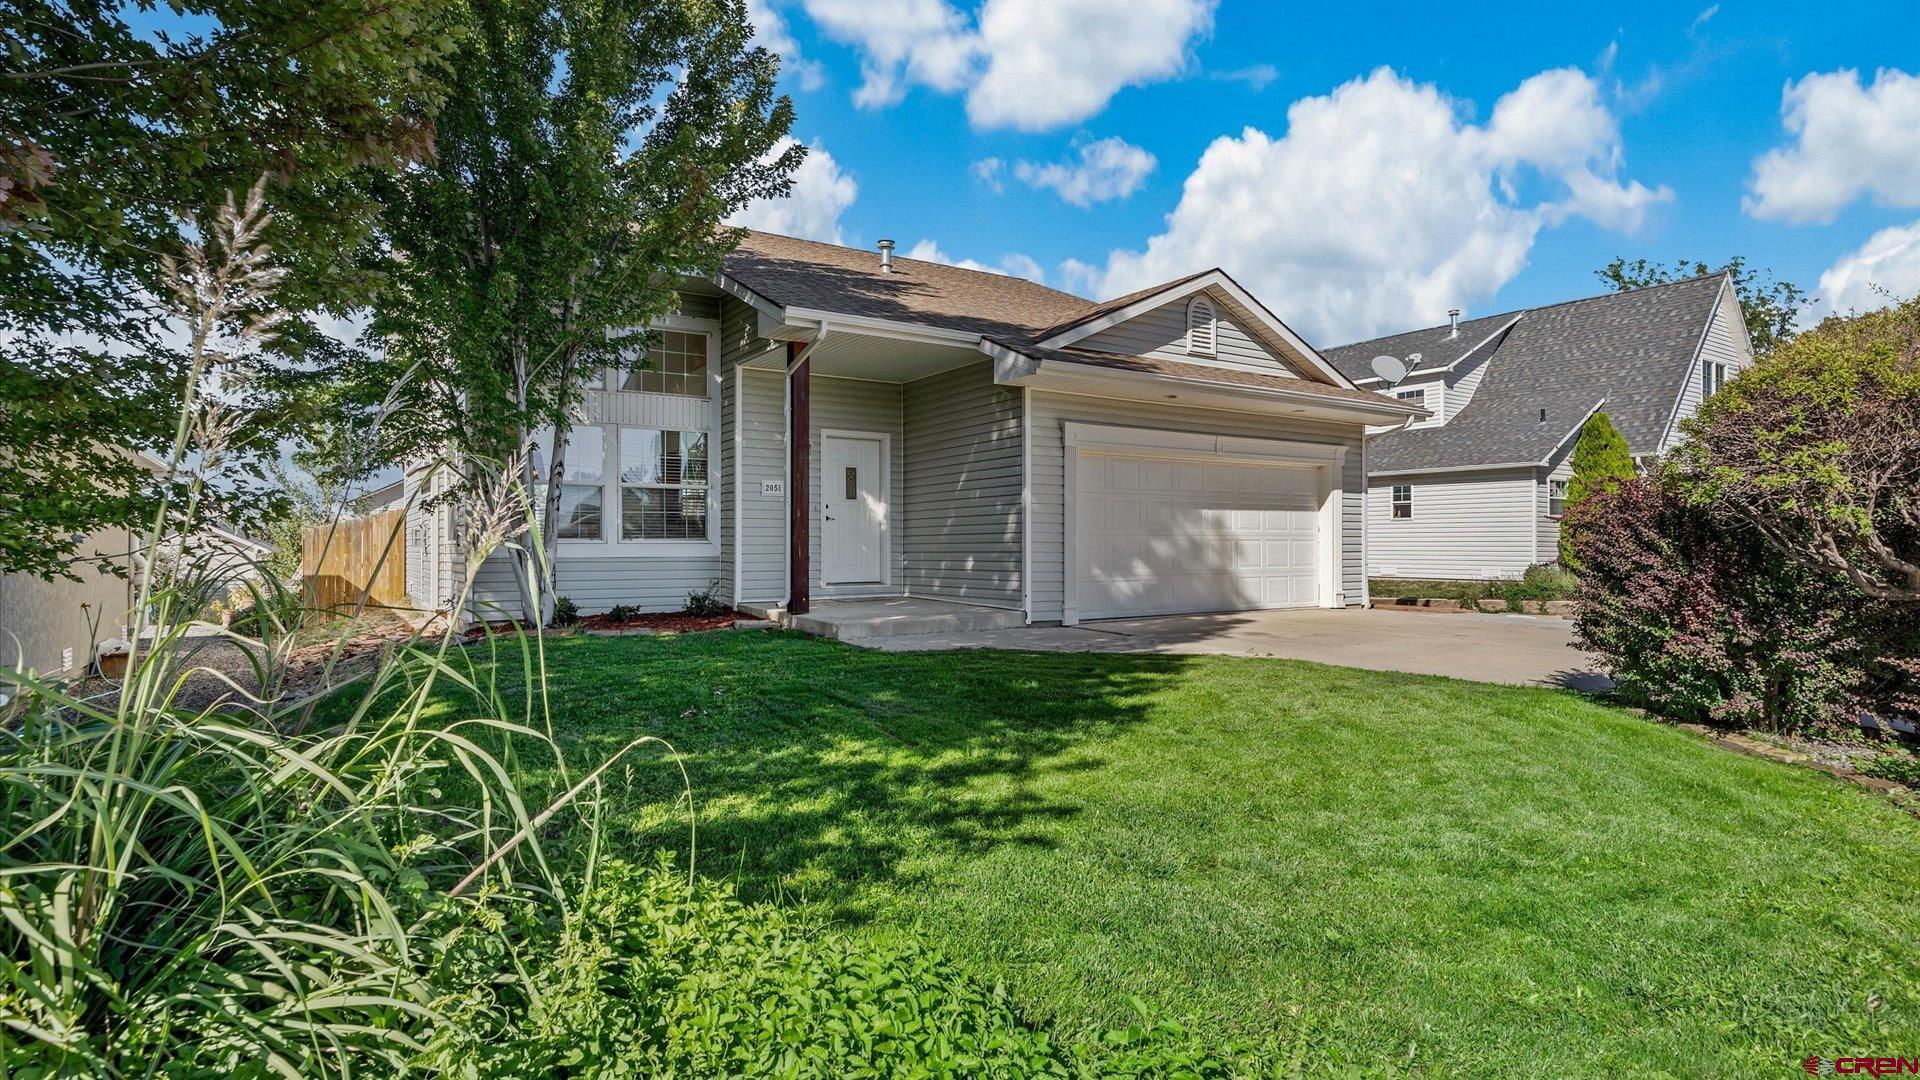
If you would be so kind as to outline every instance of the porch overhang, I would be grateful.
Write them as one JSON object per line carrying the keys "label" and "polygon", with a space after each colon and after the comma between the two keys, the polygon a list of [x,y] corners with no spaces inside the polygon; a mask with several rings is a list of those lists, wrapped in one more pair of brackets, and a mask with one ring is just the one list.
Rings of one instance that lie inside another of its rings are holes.
{"label": "porch overhang", "polygon": [[995,379],[1003,385],[1096,397],[1229,410],[1238,412],[1345,423],[1378,425],[1404,423],[1410,412],[1402,403],[1383,401],[1378,404],[1362,400],[1327,397],[1307,389],[1297,390],[1228,384],[1168,374],[1105,367],[1048,359],[1034,360],[1011,353],[995,352]]}
{"label": "porch overhang", "polygon": [[[883,320],[789,308],[778,325],[762,331],[772,341],[799,344],[815,376],[907,383],[981,361],[980,335]],[[784,350],[774,349],[745,363],[749,367],[778,368],[787,362]]]}

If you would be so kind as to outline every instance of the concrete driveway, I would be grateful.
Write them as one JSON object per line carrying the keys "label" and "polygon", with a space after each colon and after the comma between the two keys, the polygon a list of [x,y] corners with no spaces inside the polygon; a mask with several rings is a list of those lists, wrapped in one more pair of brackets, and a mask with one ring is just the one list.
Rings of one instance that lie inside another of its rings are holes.
{"label": "concrete driveway", "polygon": [[889,651],[982,647],[1050,651],[1144,652],[1284,657],[1366,669],[1440,675],[1495,683],[1567,686],[1579,690],[1604,690],[1611,685],[1597,659],[1572,647],[1571,622],[1560,618],[1478,613],[1410,613],[1357,609],[1299,609],[1282,611],[1231,613],[1096,621],[1073,627],[1035,627],[869,639],[859,643]]}

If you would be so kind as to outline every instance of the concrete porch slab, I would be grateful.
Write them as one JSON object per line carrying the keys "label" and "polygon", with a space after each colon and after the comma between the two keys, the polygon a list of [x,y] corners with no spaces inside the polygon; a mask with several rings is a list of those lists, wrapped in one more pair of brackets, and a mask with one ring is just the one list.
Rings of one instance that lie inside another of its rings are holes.
{"label": "concrete porch slab", "polygon": [[1024,627],[1024,615],[1018,611],[917,598],[880,598],[816,601],[810,612],[800,615],[783,615],[781,620],[795,630],[857,644],[878,640],[925,635],[980,635],[1004,632]]}

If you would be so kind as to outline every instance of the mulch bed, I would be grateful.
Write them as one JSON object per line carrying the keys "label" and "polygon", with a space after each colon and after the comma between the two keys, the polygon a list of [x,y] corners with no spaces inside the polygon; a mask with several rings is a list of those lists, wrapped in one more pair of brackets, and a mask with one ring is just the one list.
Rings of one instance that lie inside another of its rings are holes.
{"label": "mulch bed", "polygon": [[[584,616],[576,626],[548,631],[563,634],[577,630],[589,633],[608,634],[643,632],[659,633],[664,632],[677,633],[732,629],[739,620],[749,618],[735,611],[716,615],[691,615],[680,613],[655,613],[638,615],[623,621],[614,621],[604,614]],[[490,635],[502,634],[509,635],[521,632],[523,626],[516,620],[501,620],[470,628],[466,633],[466,639],[471,641]]]}
{"label": "mulch bed", "polygon": [[605,615],[593,615],[584,617],[581,622],[582,627],[591,632],[610,632],[640,630],[660,632],[695,632],[731,628],[741,616],[733,611],[716,615],[692,615],[680,613],[643,614],[622,622],[613,622]]}

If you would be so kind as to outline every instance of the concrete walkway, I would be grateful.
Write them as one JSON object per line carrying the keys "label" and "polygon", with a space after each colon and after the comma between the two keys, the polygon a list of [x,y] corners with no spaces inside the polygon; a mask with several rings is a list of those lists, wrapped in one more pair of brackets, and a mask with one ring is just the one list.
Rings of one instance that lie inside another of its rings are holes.
{"label": "concrete walkway", "polygon": [[972,632],[920,634],[863,640],[858,643],[890,652],[983,647],[1021,650],[1203,654],[1284,657],[1366,669],[1441,675],[1497,683],[1566,686],[1582,690],[1604,690],[1611,685],[1596,659],[1572,647],[1571,622],[1560,618],[1474,613],[1409,613],[1356,609],[1298,609],[1294,610],[1098,621],[1074,627],[1028,627]]}

